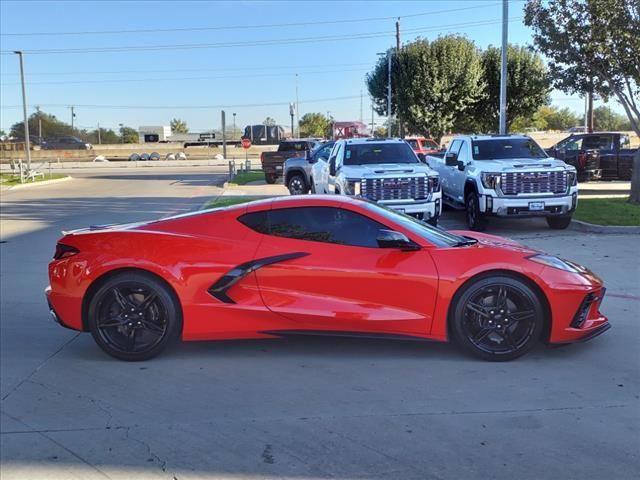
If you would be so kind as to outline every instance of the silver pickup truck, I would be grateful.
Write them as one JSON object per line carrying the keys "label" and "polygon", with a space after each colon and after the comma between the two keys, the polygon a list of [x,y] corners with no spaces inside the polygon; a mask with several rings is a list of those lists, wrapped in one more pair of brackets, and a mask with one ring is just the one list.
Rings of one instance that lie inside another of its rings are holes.
{"label": "silver pickup truck", "polygon": [[578,200],[578,193],[576,169],[562,161],[552,158],[533,140],[526,136],[510,135],[496,136],[458,136],[453,138],[446,153],[441,156],[430,155],[425,158],[430,166],[440,174],[443,193],[443,201],[455,208],[465,209],[468,228],[479,231],[486,229],[488,216],[517,217],[544,216],[551,229],[567,229]]}

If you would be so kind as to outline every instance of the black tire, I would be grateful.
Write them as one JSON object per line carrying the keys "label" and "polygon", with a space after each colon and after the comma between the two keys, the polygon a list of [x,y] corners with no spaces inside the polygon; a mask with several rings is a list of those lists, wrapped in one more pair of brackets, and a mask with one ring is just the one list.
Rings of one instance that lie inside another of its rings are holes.
{"label": "black tire", "polygon": [[435,216],[430,218],[425,222],[428,224],[434,227],[438,227],[438,223],[439,217]]}
{"label": "black tire", "polygon": [[569,214],[570,215],[554,216],[547,216],[546,219],[548,225],[551,229],[558,230],[562,230],[567,228],[571,222],[573,216]]}
{"label": "black tire", "polygon": [[469,229],[475,231],[485,231],[487,224],[487,219],[480,210],[478,194],[474,191],[468,193],[465,199],[466,220]]}
{"label": "black tire", "polygon": [[526,283],[513,277],[498,274],[481,278],[471,283],[455,296],[451,310],[450,325],[453,340],[469,353],[486,360],[495,361],[508,361],[524,355],[539,341],[544,328],[546,311],[539,297]]}
{"label": "black tire", "polygon": [[301,195],[309,193],[309,188],[303,176],[299,174],[293,174],[289,179],[287,183],[287,187],[289,191],[290,195]]}
{"label": "black tire", "polygon": [[172,290],[153,275],[142,272],[123,272],[108,279],[97,289],[90,300],[87,315],[88,326],[96,342],[104,352],[118,359],[128,361],[143,361],[153,358],[161,352],[170,344],[177,340],[182,329],[182,317],[179,302]]}
{"label": "black tire", "polygon": [[277,179],[277,178],[276,174],[265,174],[265,180],[267,184],[275,184]]}

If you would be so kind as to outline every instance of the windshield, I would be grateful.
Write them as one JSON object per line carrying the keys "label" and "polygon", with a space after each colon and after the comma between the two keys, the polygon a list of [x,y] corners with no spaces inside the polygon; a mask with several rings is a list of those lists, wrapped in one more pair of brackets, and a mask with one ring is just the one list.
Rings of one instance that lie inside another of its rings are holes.
{"label": "windshield", "polygon": [[419,160],[409,145],[405,143],[376,143],[373,142],[364,144],[347,144],[344,159],[344,165],[364,165],[390,163],[399,164],[419,163]]}
{"label": "windshield", "polygon": [[463,245],[470,243],[469,239],[458,235],[453,234],[427,224],[413,217],[369,200],[363,199],[367,209],[378,214],[391,221],[402,226],[418,236],[439,247],[451,247]]}
{"label": "windshield", "polygon": [[485,140],[472,140],[473,156],[473,160],[490,160],[513,159],[538,159],[547,158],[547,154],[544,151],[534,140],[527,138],[494,138]]}

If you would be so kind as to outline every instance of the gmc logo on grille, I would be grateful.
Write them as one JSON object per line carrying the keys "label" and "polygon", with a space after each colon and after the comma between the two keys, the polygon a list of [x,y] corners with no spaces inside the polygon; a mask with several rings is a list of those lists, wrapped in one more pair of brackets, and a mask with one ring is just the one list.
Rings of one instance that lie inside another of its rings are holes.
{"label": "gmc logo on grille", "polygon": [[403,180],[392,179],[388,180],[384,180],[383,182],[383,186],[386,187],[395,188],[399,188],[404,186],[408,186],[410,182],[407,180]]}
{"label": "gmc logo on grille", "polygon": [[522,176],[522,180],[532,182],[544,182],[549,180],[549,175],[547,174],[541,174],[537,175],[533,174],[527,175],[526,174]]}

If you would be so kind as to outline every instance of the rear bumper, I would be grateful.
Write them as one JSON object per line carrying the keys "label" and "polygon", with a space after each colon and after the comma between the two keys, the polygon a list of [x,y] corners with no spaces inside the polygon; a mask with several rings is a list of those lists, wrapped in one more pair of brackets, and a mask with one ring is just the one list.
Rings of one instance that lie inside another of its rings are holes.
{"label": "rear bumper", "polygon": [[75,330],[64,322],[60,316],[56,311],[50,299],[51,295],[51,288],[50,286],[45,289],[45,294],[47,301],[50,316],[51,320],[65,328],[72,329],[70,330]]}

